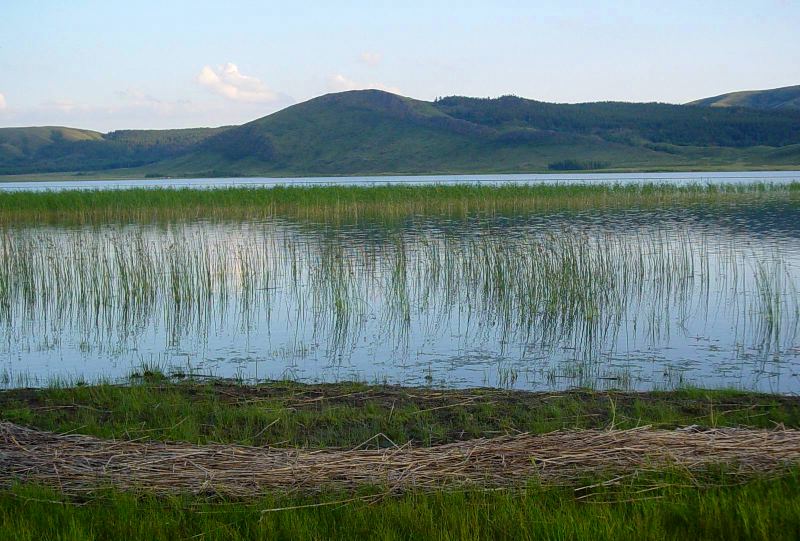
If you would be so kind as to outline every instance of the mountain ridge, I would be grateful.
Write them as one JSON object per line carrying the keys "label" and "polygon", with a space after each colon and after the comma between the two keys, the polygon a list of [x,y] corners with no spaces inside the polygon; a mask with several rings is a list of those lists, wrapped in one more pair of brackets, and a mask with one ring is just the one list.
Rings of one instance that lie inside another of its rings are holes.
{"label": "mountain ridge", "polygon": [[742,107],[766,110],[800,110],[800,85],[770,89],[741,91],[731,92],[690,102],[686,105],[712,107]]}
{"label": "mountain ridge", "polygon": [[104,171],[125,170],[147,176],[199,176],[411,174],[450,172],[514,172],[563,170],[672,168],[691,167],[768,167],[800,164],[800,110],[767,111],[740,107],[706,107],[652,103],[596,102],[577,104],[555,104],[511,96],[490,99],[452,96],[428,102],[377,90],[358,90],[323,95],[238,126],[173,130],[118,130],[107,134],[64,127],[0,128],[0,175],[54,171]]}

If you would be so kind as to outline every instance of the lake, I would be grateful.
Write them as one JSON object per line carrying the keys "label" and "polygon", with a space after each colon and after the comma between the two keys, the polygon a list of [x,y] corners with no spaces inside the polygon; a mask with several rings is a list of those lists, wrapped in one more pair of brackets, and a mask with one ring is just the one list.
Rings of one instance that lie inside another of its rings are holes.
{"label": "lake", "polygon": [[652,183],[661,184],[717,184],[784,183],[800,181],[800,171],[749,171],[745,172],[679,172],[657,173],[562,173],[516,174],[393,176],[269,178],[263,177],[165,179],[97,180],[27,181],[0,181],[0,191],[51,191],[95,189],[164,188],[180,188],[207,189],[225,187],[269,187],[287,185],[321,185],[358,186],[397,184],[413,185],[448,184],[549,184],[553,183],[566,184]]}
{"label": "lake", "polygon": [[[311,382],[348,380],[461,387],[487,386],[542,390],[582,387],[651,390],[684,386],[733,387],[785,393],[800,392],[800,206],[779,199],[747,203],[524,213],[460,217],[412,216],[399,220],[362,220],[352,223],[323,223],[289,218],[76,225],[4,225],[0,251],[0,386],[38,385],[54,378],[117,379],[152,366],[177,375],[214,375],[248,380],[286,378]],[[790,182],[797,173],[669,175],[676,182]],[[666,182],[665,177],[541,175],[549,181],[577,178],[598,182]],[[480,176],[459,181],[541,181]],[[216,179],[200,182],[238,184],[239,179]],[[335,179],[337,183],[378,182],[364,179]]]}

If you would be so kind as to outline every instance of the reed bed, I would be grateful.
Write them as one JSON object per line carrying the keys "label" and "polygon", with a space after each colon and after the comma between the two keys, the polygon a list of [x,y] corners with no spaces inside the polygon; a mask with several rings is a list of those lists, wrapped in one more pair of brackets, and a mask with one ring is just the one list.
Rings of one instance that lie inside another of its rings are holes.
{"label": "reed bed", "polygon": [[459,216],[571,209],[624,208],[631,207],[765,201],[800,202],[800,181],[788,184],[696,185],[677,186],[664,184],[606,185],[561,185],[557,184],[502,186],[468,184],[417,186],[333,186],[315,187],[281,186],[272,188],[78,190],[55,192],[0,192],[0,223],[61,223],[156,222],[180,220],[246,220],[285,217],[324,221],[397,220],[413,215],[436,215]]}
{"label": "reed bed", "polygon": [[583,359],[594,359],[613,349],[621,336],[643,338],[656,345],[675,322],[715,318],[722,314],[735,322],[735,340],[770,355],[792,346],[798,335],[800,312],[796,275],[781,249],[740,246],[733,237],[717,239],[683,228],[646,227],[630,232],[551,225],[549,231],[525,227],[498,229],[478,221],[474,227],[449,230],[425,223],[405,231],[363,231],[308,229],[280,221],[237,226],[205,224],[60,228],[15,228],[0,238],[0,323],[8,351],[57,348],[63,339],[76,340],[101,353],[120,355],[134,348],[150,332],[165,336],[168,346],[178,349],[182,341],[204,344],[209,334],[219,328],[273,329],[272,313],[283,310],[300,339],[288,349],[302,348],[305,340],[322,344],[326,358],[336,359],[348,355],[372,332],[387,338],[401,355],[411,336],[435,339],[456,324],[471,343],[520,343],[547,353],[563,347],[578,351]]}
{"label": "reed bed", "polygon": [[784,472],[800,461],[800,430],[712,429],[655,430],[645,427],[627,430],[575,430],[536,435],[527,433],[427,447],[397,446],[380,449],[364,449],[369,441],[353,449],[294,449],[215,444],[202,446],[184,443],[106,440],[84,435],[43,432],[4,422],[0,424],[0,484],[31,482],[55,488],[67,495],[82,496],[103,488],[154,493],[162,495],[186,493],[248,498],[269,492],[310,493],[332,490],[356,491],[366,486],[378,486],[390,493],[435,491],[450,487],[497,488],[523,486],[532,480],[543,484],[574,486],[590,478],[606,478],[611,485],[626,476],[672,468],[694,475],[722,468],[735,482],[757,475]]}

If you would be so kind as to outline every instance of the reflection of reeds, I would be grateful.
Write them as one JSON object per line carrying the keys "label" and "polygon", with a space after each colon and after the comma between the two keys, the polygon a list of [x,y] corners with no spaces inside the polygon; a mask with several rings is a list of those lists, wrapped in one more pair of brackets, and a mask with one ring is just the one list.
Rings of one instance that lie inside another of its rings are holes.
{"label": "reflection of reeds", "polygon": [[[653,344],[668,338],[671,327],[700,313],[713,318],[718,310],[726,310],[749,329],[743,337],[751,346],[776,352],[796,338],[800,311],[794,280],[778,250],[752,269],[745,263],[758,258],[748,250],[681,229],[641,228],[631,232],[590,231],[562,226],[553,231],[496,228],[486,223],[452,231],[434,227],[361,232],[351,238],[348,230],[302,227],[274,221],[262,223],[225,224],[191,223],[166,225],[7,229],[0,242],[0,317],[7,344],[37,336],[59,337],[68,332],[78,333],[88,345],[106,344],[112,351],[125,352],[148,327],[164,328],[170,347],[177,347],[185,336],[205,337],[211,329],[237,321],[245,331],[277,309],[288,312],[296,330],[309,329],[331,358],[344,358],[362,342],[366,322],[373,318],[379,321],[381,339],[401,350],[413,333],[437,337],[454,321],[472,343],[521,344],[547,352],[569,347],[578,359],[589,360],[610,354],[622,335],[646,336]],[[743,294],[754,287],[758,295]]]}
{"label": "reflection of reeds", "polygon": [[782,260],[765,261],[761,260],[755,263],[754,276],[754,293],[755,301],[749,315],[755,329],[755,333],[758,338],[759,346],[765,353],[780,352],[782,345],[782,333],[790,333],[790,342],[796,335],[799,321],[800,305],[798,301],[796,286],[788,269]]}

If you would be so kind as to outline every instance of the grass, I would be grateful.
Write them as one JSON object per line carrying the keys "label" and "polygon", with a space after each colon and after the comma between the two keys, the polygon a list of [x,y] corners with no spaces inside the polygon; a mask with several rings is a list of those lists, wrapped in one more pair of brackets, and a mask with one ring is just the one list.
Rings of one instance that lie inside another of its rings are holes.
{"label": "grass", "polygon": [[349,187],[344,186],[304,187],[193,189],[76,190],[57,192],[0,192],[0,223],[74,223],[163,221],[193,219],[203,220],[284,217],[329,221],[349,221],[378,218],[383,221],[421,214],[460,216],[478,213],[507,213],[567,209],[612,208],[705,203],[732,203],[767,199],[797,203],[800,199],[800,182],[786,185],[757,184],[737,185],[701,185],[677,186],[650,184],[642,185],[568,185],[502,186],[456,185]]}
{"label": "grass", "polygon": [[[532,481],[525,489],[487,492],[458,490],[425,494],[412,492],[398,497],[380,497],[379,486],[353,494],[329,493],[315,498],[272,493],[255,500],[224,500],[217,497],[159,497],[107,491],[86,500],[67,500],[56,491],[29,485],[0,489],[0,539],[423,539],[796,539],[800,532],[800,472],[792,469],[776,478],[759,478],[742,485],[729,485],[722,471],[699,480],[683,472],[657,471],[588,489],[541,486]],[[50,430],[77,432],[107,437],[311,446],[354,446],[381,431],[399,443],[409,441],[428,444],[523,430],[540,432],[572,427],[628,427],[649,423],[664,428],[690,424],[713,426],[800,426],[800,398],[737,392],[690,389],[667,393],[598,393],[583,391],[549,394],[487,390],[453,391],[354,384],[310,385],[278,382],[249,387],[225,381],[176,382],[157,372],[149,372],[125,387],[105,384],[7,391],[0,394],[0,417]],[[586,479],[582,486],[594,485],[600,479]]]}
{"label": "grass", "polygon": [[[518,538],[539,539],[797,539],[800,535],[800,471],[734,486],[677,472],[656,471],[587,493],[563,487],[530,486],[523,491],[414,493],[395,498],[374,499],[368,490],[355,502],[352,494],[330,494],[314,499],[268,493],[261,500],[233,501],[195,497],[165,498],[110,492],[86,501],[67,500],[52,490],[31,486],[0,487],[0,539],[408,539],[417,538],[486,539]],[[429,445],[522,431],[538,433],[567,428],[628,428],[647,424],[667,429],[685,425],[800,428],[800,398],[794,397],[693,389],[644,393],[578,391],[542,394],[497,390],[444,390],[355,384],[306,385],[284,382],[247,386],[225,381],[175,381],[153,370],[125,385],[103,384],[0,391],[0,419],[58,432],[70,431],[103,437],[306,447],[388,445],[388,439],[370,439],[381,433],[397,444]],[[274,190],[75,192],[52,194],[0,194],[0,221],[7,223],[129,221],[282,217],[322,220],[359,219],[372,214],[387,219],[425,213],[452,215],[598,207],[619,208],[655,205],[736,203],[759,200],[799,202],[800,184],[785,187],[563,187],[289,188]],[[424,272],[448,292],[461,277],[469,278],[459,287],[483,292],[487,307],[512,315],[518,299],[564,299],[556,313],[591,321],[598,307],[585,301],[587,292],[614,292],[603,279],[607,260],[592,261],[568,250],[553,250],[540,266],[514,252],[477,245],[470,255],[483,255],[471,266],[447,259],[452,250],[442,249],[430,258]],[[320,304],[342,312],[332,320],[333,333],[346,333],[356,286],[331,271],[350,259],[334,251],[320,255],[319,278],[330,277],[329,287],[315,289]],[[107,269],[85,286],[101,293],[122,291],[130,307],[146,306],[150,294],[147,258],[115,263],[143,274],[119,277],[120,289],[110,283]],[[785,287],[768,266],[759,271],[758,301],[771,338],[783,321],[797,321],[777,300]],[[398,244],[386,250],[387,287],[398,300],[406,299],[408,259]],[[170,298],[181,307],[199,291],[219,291],[202,285],[203,275],[170,280]],[[58,294],[32,272],[19,274],[22,304],[36,299],[37,290]],[[531,276],[543,276],[544,289],[519,289],[513,279],[527,260]],[[182,259],[175,251],[170,270],[216,268],[199,261]],[[651,263],[671,274],[681,257],[662,254]],[[70,299],[87,299],[78,286],[56,308],[71,319]],[[408,302],[394,303],[394,321],[408,318]],[[238,275],[247,277],[254,265],[246,257],[238,257]],[[127,246],[117,237],[108,262],[137,252],[114,251],[114,246]],[[56,272],[51,284],[80,284]],[[681,291],[661,279],[665,298]],[[9,291],[12,274],[6,273],[0,291]],[[115,322],[135,321],[135,309],[121,319]],[[46,256],[37,264],[58,269]],[[662,276],[647,266],[641,276]],[[82,244],[88,262],[97,261]],[[189,307],[208,302],[201,297]],[[635,287],[635,272],[627,272]]]}
{"label": "grass", "polygon": [[[311,385],[287,382],[276,382],[253,386],[217,381],[203,383],[172,381],[155,371],[129,385],[106,384],[11,390],[0,393],[0,418],[40,429],[61,432],[76,432],[108,438],[139,438],[206,443],[210,442],[313,447],[354,447],[381,433],[399,446],[406,442],[429,445],[516,432],[542,433],[568,428],[630,428],[647,425],[666,429],[693,424],[712,427],[739,426],[800,428],[800,398],[731,391],[686,390],[642,393],[577,391],[561,393],[538,393],[487,389],[465,390],[443,390],[369,385],[354,383]],[[390,445],[385,438],[371,444]]]}
{"label": "grass", "polygon": [[[647,482],[635,482],[625,487],[596,490],[589,501],[577,499],[581,494],[568,489],[531,487],[521,492],[452,492],[427,495],[414,494],[379,501],[338,503],[343,498],[335,494],[321,500],[269,496],[255,502],[212,502],[194,497],[164,499],[115,493],[76,506],[64,500],[55,492],[27,486],[0,493],[0,540],[189,539],[547,539],[639,540],[684,539],[766,540],[797,539],[800,534],[800,483],[796,473],[774,480],[757,481],[741,486],[695,488],[687,477],[671,476],[658,481],[667,487],[654,490]],[[282,511],[261,512],[279,507]]]}

